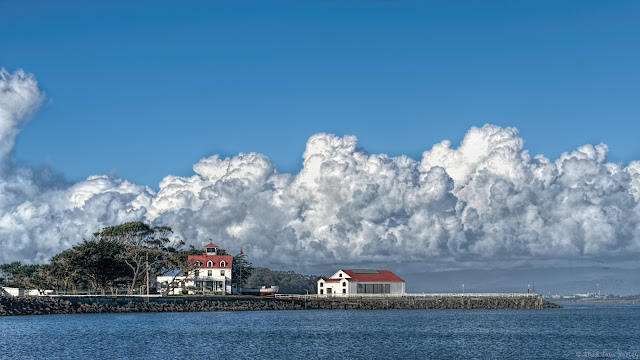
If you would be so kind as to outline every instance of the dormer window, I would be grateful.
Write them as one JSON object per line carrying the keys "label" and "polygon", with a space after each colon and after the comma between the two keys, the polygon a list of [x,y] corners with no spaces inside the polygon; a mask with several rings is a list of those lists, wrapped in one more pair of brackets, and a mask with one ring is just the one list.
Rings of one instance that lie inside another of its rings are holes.
{"label": "dormer window", "polygon": [[200,261],[196,261],[195,264],[196,267],[200,267],[201,265]]}
{"label": "dormer window", "polygon": [[226,262],[225,261],[221,261],[220,263],[220,267],[225,267],[226,266]]}
{"label": "dormer window", "polygon": [[211,260],[207,262],[207,267],[213,267],[213,263]]}

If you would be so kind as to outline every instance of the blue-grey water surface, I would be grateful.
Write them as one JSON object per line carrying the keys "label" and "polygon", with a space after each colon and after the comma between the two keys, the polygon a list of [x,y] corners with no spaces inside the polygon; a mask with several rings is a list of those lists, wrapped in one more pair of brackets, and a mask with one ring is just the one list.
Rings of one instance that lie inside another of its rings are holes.
{"label": "blue-grey water surface", "polygon": [[518,359],[637,358],[640,353],[640,304],[575,304],[563,304],[565,309],[524,310],[371,310],[246,311],[241,312],[101,314],[51,315],[0,317],[0,358],[96,359],[115,358],[121,359],[210,358],[234,359],[239,358],[346,358],[365,359],[404,358],[411,359],[446,358]]}

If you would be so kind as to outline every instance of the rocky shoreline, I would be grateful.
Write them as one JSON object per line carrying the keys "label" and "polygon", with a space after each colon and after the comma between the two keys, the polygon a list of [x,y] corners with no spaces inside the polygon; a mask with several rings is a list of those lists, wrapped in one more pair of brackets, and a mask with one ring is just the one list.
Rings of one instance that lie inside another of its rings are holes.
{"label": "rocky shoreline", "polygon": [[274,301],[270,299],[252,299],[231,301],[214,299],[195,299],[167,298],[168,301],[157,301],[157,298],[151,298],[149,302],[142,298],[121,297],[115,298],[83,297],[79,298],[63,297],[5,297],[0,299],[0,316],[26,315],[63,314],[99,313],[162,312],[198,312],[221,311],[270,310],[297,310],[302,309],[299,305]]}
{"label": "rocky shoreline", "polygon": [[309,300],[305,300],[301,298],[289,300],[292,302],[300,305],[306,309],[368,309],[372,310],[393,309],[410,309],[414,310],[423,309],[485,309],[489,310],[498,309],[528,309],[561,308],[563,307],[552,302],[544,300],[540,297],[477,297],[467,296],[457,297],[447,297],[425,298],[416,297],[396,298],[392,297],[386,298],[324,298]]}
{"label": "rocky shoreline", "polygon": [[158,312],[196,312],[229,311],[286,310],[325,309],[518,309],[559,308],[562,307],[548,301],[537,304],[535,298],[491,298],[467,299],[451,298],[429,299],[397,298],[379,299],[315,299],[311,300],[297,299],[214,297],[182,297],[150,298],[148,302],[142,297],[0,297],[0,316],[60,314],[103,313]]}

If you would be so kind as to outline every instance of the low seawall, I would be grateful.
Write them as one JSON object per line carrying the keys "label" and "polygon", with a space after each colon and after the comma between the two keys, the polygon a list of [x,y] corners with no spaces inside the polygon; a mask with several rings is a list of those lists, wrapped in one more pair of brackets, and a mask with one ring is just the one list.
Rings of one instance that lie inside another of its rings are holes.
{"label": "low seawall", "polygon": [[343,299],[337,298],[316,299],[296,298],[252,298],[228,296],[224,297],[153,297],[148,299],[141,297],[67,297],[63,296],[49,297],[0,297],[0,316],[54,314],[102,313],[145,312],[195,312],[228,311],[283,310],[330,309],[522,309],[556,308],[560,306],[537,297],[523,298],[450,298],[428,299],[406,298],[383,298],[379,299],[363,298],[358,299],[348,298]]}
{"label": "low seawall", "polygon": [[280,298],[281,301],[289,301],[308,309],[430,309],[527,309],[562,308],[558,305],[545,300],[540,296],[520,297],[484,297],[462,296],[433,297],[429,298],[421,297],[401,297],[367,298],[350,297],[346,298],[336,297],[307,297],[303,296],[297,297],[293,296],[286,298]]}
{"label": "low seawall", "polygon": [[95,313],[161,312],[198,312],[221,311],[272,310],[296,310],[303,309],[300,305],[263,298],[252,299],[228,297],[224,298],[214,297],[153,297],[148,299],[141,297],[73,297],[0,297],[0,316],[22,315],[59,314]]}

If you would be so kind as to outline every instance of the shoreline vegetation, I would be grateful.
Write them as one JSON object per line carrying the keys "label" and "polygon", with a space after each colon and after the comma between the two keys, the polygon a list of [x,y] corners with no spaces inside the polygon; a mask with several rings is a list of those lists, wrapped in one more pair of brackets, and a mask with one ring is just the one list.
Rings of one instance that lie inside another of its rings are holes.
{"label": "shoreline vegetation", "polygon": [[561,308],[561,306],[537,297],[505,298],[474,298],[470,297],[425,299],[409,298],[319,298],[315,299],[275,298],[240,296],[219,296],[215,297],[201,296],[143,297],[123,297],[43,296],[32,297],[0,297],[0,316],[62,314],[105,313],[158,312],[197,312],[230,311],[287,310],[308,310],[315,309],[338,310],[429,309],[522,309]]}

